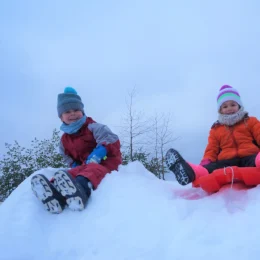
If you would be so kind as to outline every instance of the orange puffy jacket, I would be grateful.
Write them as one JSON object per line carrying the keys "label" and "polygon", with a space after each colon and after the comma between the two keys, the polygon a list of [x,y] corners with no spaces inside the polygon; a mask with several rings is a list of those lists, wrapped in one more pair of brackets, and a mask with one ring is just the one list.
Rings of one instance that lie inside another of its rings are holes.
{"label": "orange puffy jacket", "polygon": [[214,162],[221,160],[231,159],[237,157],[241,158],[258,153],[260,151],[259,147],[260,143],[260,122],[254,117],[250,117],[246,115],[244,119],[232,126],[223,125],[219,123],[215,123],[212,127],[209,134],[208,140],[208,144],[206,148],[204,153],[203,160],[208,159]]}

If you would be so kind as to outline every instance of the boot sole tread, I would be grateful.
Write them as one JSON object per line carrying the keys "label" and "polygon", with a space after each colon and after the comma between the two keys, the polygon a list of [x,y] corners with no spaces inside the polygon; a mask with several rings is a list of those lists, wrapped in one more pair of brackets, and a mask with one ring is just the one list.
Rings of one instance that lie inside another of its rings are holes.
{"label": "boot sole tread", "polygon": [[175,174],[176,179],[180,185],[186,185],[193,181],[195,178],[194,172],[190,165],[187,163],[177,151],[173,149],[169,149],[166,154],[165,159],[167,167]]}
{"label": "boot sole tread", "polygon": [[69,208],[74,211],[80,211],[84,209],[85,205],[84,200],[86,200],[78,189],[71,177],[66,173],[62,171],[59,171],[55,173],[54,178],[54,185],[57,190],[66,198],[66,202]]}
{"label": "boot sole tread", "polygon": [[33,192],[38,199],[38,200],[42,202],[46,210],[52,213],[57,214],[61,213],[63,209],[62,208],[59,202],[54,196],[53,189],[50,185],[48,179],[43,175],[40,174],[33,176],[31,180],[31,187]]}

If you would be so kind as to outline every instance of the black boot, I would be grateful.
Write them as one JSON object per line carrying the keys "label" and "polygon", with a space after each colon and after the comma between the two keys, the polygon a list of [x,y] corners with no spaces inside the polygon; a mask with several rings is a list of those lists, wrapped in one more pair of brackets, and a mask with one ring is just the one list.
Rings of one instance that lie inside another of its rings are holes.
{"label": "black boot", "polygon": [[31,178],[31,187],[33,191],[36,196],[43,204],[46,210],[52,213],[56,213],[57,214],[62,212],[66,205],[66,200],[55,188],[52,184],[45,176],[41,174],[37,174]]}
{"label": "black boot", "polygon": [[177,151],[173,149],[169,149],[166,154],[165,159],[166,164],[169,169],[175,174],[176,178],[177,181],[182,185],[186,185],[190,183],[195,180],[195,174],[192,168],[182,157]]}
{"label": "black boot", "polygon": [[54,185],[57,190],[66,198],[66,202],[68,206],[71,210],[78,211],[80,211],[84,209],[88,199],[88,197],[84,189],[81,185],[81,184],[76,181],[68,172],[61,170],[54,174]]}
{"label": "black boot", "polygon": [[88,198],[90,197],[91,193],[92,185],[90,181],[85,177],[80,175],[78,175],[75,179],[77,183],[78,183],[83,187],[86,194]]}

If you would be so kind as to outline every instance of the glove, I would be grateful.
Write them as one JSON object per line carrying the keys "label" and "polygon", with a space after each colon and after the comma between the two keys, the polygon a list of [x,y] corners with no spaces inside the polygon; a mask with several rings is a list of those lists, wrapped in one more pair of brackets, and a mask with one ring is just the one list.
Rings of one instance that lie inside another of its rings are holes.
{"label": "glove", "polygon": [[98,146],[97,146],[88,157],[86,161],[86,164],[93,163],[97,163],[99,164],[103,158],[104,161],[106,158],[107,151],[105,147],[102,145]]}
{"label": "glove", "polygon": [[71,164],[71,168],[74,168],[80,165],[82,165],[76,161],[75,161]]}
{"label": "glove", "polygon": [[200,163],[201,166],[203,166],[207,165],[211,163],[211,160],[209,159],[203,159]]}

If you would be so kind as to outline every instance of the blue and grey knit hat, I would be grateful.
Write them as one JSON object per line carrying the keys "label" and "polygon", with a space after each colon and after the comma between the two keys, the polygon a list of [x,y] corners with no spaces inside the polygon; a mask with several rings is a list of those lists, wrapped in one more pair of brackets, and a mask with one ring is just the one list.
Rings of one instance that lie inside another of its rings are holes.
{"label": "blue and grey knit hat", "polygon": [[242,103],[239,92],[235,89],[232,87],[228,85],[223,85],[220,89],[217,98],[217,102],[218,110],[219,110],[221,106],[224,102],[232,100],[233,101],[237,102],[241,108],[243,106]]}
{"label": "blue and grey knit hat", "polygon": [[75,89],[71,87],[67,87],[64,89],[64,93],[58,94],[57,105],[57,109],[58,115],[60,118],[62,114],[70,110],[80,110],[84,115],[84,109],[83,111],[84,105],[81,100],[81,98],[77,93]]}

